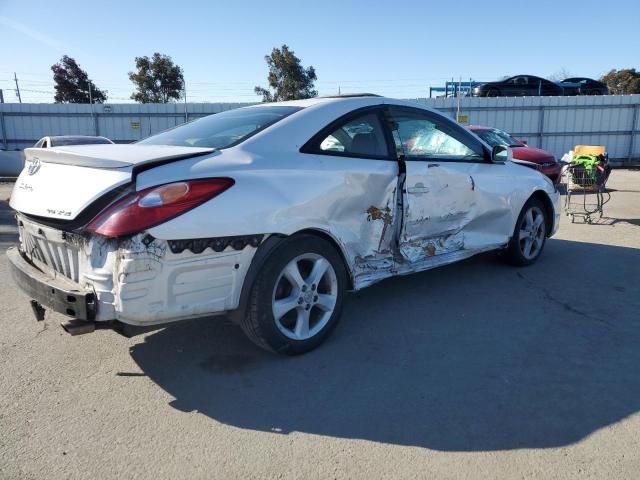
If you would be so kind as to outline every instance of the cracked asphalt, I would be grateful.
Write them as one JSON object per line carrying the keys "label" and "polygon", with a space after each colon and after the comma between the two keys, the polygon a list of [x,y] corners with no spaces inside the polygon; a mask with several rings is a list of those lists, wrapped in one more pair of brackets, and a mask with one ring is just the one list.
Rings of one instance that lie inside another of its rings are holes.
{"label": "cracked asphalt", "polygon": [[[128,340],[109,330],[72,338],[59,327],[62,316],[48,312],[45,322],[35,322],[26,297],[16,289],[9,277],[6,256],[0,256],[0,479],[223,478],[597,478],[636,479],[640,466],[640,170],[615,170],[610,178],[611,198],[597,224],[573,224],[564,215],[559,233],[548,242],[539,263],[529,268],[509,268],[494,254],[482,255],[455,265],[384,282],[347,297],[342,322],[326,344],[310,354],[295,358],[276,357],[255,348],[232,323],[220,318],[188,322]],[[0,250],[16,241],[12,215],[4,201],[0,206]],[[0,200],[9,197],[12,183],[0,185]]]}

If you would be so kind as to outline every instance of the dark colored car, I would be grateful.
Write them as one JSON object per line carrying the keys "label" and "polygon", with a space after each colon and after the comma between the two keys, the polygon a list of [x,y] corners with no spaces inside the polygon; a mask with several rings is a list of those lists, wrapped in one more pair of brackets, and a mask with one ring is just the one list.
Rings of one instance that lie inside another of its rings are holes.
{"label": "dark colored car", "polygon": [[476,86],[473,90],[473,96],[487,97],[510,96],[559,96],[564,94],[561,86],[543,78],[530,75],[519,75],[499,81],[486,83]]}
{"label": "dark colored car", "polygon": [[540,166],[540,171],[547,176],[556,184],[560,181],[561,171],[561,166],[552,154],[544,150],[528,146],[525,142],[515,138],[503,131],[496,128],[480,126],[469,126],[468,128],[485,142],[492,147],[499,145],[505,145],[511,147],[514,159],[534,163]]}
{"label": "dark colored car", "polygon": [[564,89],[565,95],[608,95],[608,88],[605,83],[588,78],[582,77],[574,77],[568,78],[558,84]]}

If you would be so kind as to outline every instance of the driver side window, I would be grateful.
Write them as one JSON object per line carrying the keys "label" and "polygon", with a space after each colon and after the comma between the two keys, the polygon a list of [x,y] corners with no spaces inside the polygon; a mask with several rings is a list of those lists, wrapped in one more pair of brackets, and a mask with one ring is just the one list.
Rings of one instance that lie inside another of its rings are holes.
{"label": "driver side window", "polygon": [[417,112],[400,110],[392,112],[394,127],[394,137],[398,143],[397,148],[408,160],[413,159],[463,160],[468,161],[483,161],[484,157],[481,146],[472,144],[459,132],[445,121]]}

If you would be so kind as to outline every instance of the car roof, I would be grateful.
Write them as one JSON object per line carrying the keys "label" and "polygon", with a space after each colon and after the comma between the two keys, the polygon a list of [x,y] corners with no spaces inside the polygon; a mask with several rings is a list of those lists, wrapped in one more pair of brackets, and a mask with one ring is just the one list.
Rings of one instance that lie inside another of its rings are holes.
{"label": "car roof", "polygon": [[252,105],[244,108],[269,107],[278,106],[289,106],[306,108],[311,106],[330,103],[366,103],[375,104],[390,103],[407,104],[420,107],[420,105],[411,104],[402,100],[393,99],[384,97],[370,93],[356,93],[352,94],[346,94],[330,96],[320,96],[306,99],[275,102],[269,102]]}
{"label": "car roof", "polygon": [[49,136],[50,139],[55,139],[60,140],[58,139],[80,140],[93,139],[108,140],[106,137],[100,136],[75,135],[60,135],[56,136]]}
{"label": "car roof", "polygon": [[488,131],[498,130],[497,128],[493,127],[484,126],[478,125],[468,125],[467,128],[471,130],[490,130]]}
{"label": "car roof", "polygon": [[273,148],[297,150],[322,129],[337,119],[358,109],[385,105],[389,106],[408,107],[441,115],[443,114],[416,102],[370,95],[347,95],[349,96],[316,97],[310,99],[258,104],[241,108],[243,109],[257,109],[269,107],[287,106],[300,107],[299,111],[291,114],[239,144],[237,148],[244,149],[259,148],[263,152]]}

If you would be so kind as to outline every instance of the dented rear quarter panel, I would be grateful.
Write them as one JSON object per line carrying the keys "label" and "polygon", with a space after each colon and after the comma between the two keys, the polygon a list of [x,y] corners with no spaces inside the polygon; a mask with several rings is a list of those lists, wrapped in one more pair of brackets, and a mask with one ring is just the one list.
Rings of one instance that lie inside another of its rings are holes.
{"label": "dented rear quarter panel", "polygon": [[[229,149],[206,159],[188,160],[156,168],[138,175],[137,189],[173,181],[177,171],[189,171],[189,178],[228,176],[235,180],[234,186],[209,202],[170,221],[149,230],[150,234],[160,239],[197,238],[220,236],[247,235],[259,233],[290,235],[303,230],[319,230],[331,236],[341,249],[352,275],[358,259],[379,255],[383,250],[390,259],[391,255],[388,245],[392,233],[389,224],[394,215],[398,167],[395,161],[349,158],[281,151],[271,156],[252,154],[246,151]],[[376,214],[377,210],[389,212],[386,222]],[[223,160],[226,156],[235,158],[233,162]]]}

